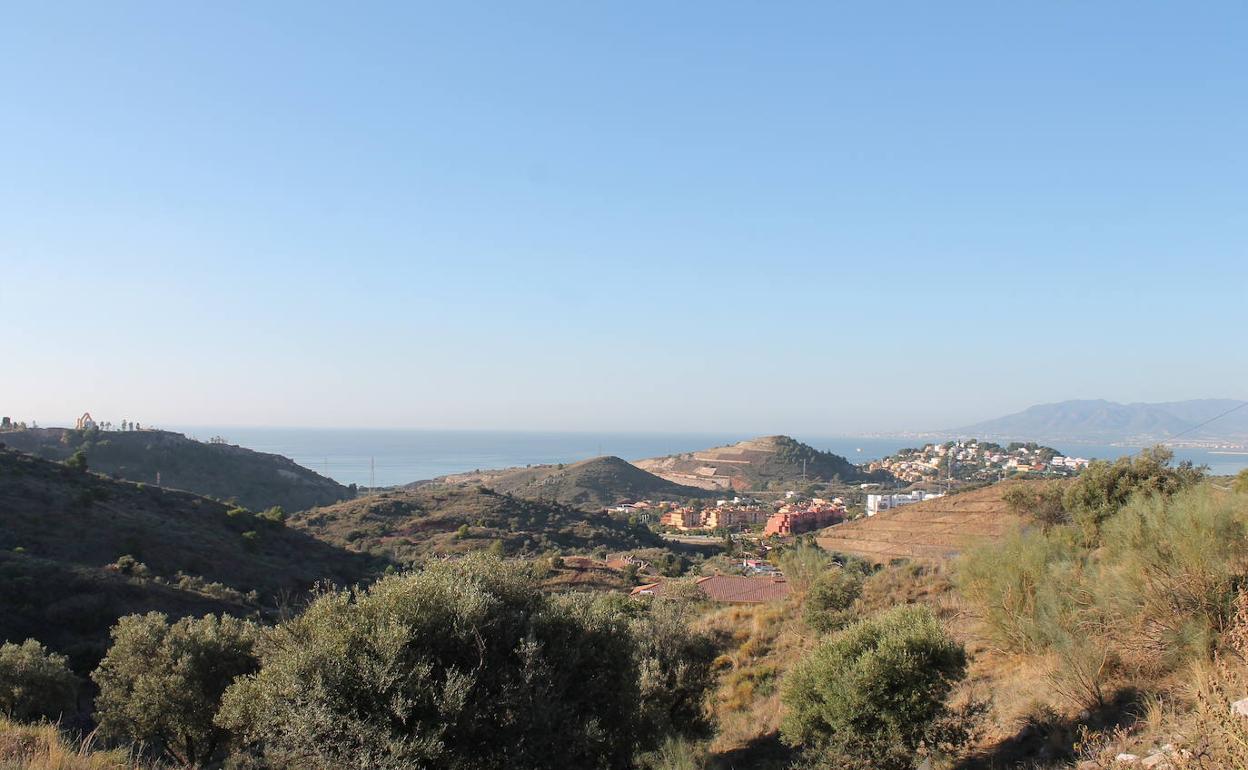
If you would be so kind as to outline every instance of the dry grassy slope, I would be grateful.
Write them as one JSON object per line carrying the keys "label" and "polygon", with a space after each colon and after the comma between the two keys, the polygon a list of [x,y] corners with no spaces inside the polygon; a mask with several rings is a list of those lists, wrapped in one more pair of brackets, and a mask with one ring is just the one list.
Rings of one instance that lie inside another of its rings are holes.
{"label": "dry grassy slope", "polygon": [[260,510],[276,505],[292,511],[328,504],[351,496],[347,488],[279,455],[262,453],[231,445],[203,443],[174,432],[149,430],[124,432],[76,431],[58,427],[0,433],[0,442],[18,450],[53,460],[65,460],[80,448],[86,452],[89,466],[94,470],[131,481],[155,484],[158,472],[162,486],[224,500],[235,500],[244,507]]}
{"label": "dry grassy slope", "polygon": [[499,492],[527,499],[547,501],[589,509],[597,509],[624,501],[643,499],[680,499],[711,496],[707,490],[678,484],[645,471],[617,457],[604,456],[562,466],[549,465],[452,475],[434,481],[447,484],[483,485]]}
{"label": "dry grassy slope", "polygon": [[[389,556],[409,564],[432,555],[461,553],[488,547],[496,540],[503,541],[507,555],[540,554],[553,549],[569,552],[581,552],[598,548],[619,551],[662,546],[664,541],[643,527],[633,527],[603,514],[588,513],[568,506],[517,498],[480,487],[433,486],[377,495],[306,511],[292,518],[291,525],[352,549]],[[458,533],[461,527],[468,526],[468,535],[462,538]]]}
{"label": "dry grassy slope", "polygon": [[818,545],[828,550],[855,555],[876,563],[886,563],[896,558],[932,562],[946,559],[975,543],[999,538],[1024,523],[1023,518],[1010,511],[1001,496],[1013,485],[1044,482],[1011,481],[968,492],[904,506],[870,517],[842,523],[821,531],[817,536]]}
{"label": "dry grassy slope", "polygon": [[750,490],[771,482],[795,483],[804,478],[814,481],[834,481],[887,480],[888,474],[870,476],[844,458],[828,452],[822,452],[786,436],[769,436],[740,442],[736,444],[683,454],[637,461],[633,465],[672,482],[712,490]]}
{"label": "dry grassy slope", "polygon": [[[175,574],[180,571],[241,592],[257,591],[263,604],[280,592],[300,592],[323,578],[348,583],[368,574],[369,560],[313,538],[306,533],[264,521],[246,513],[230,516],[226,505],[191,494],[112,480],[10,450],[0,450],[0,639],[20,639],[31,635],[65,650],[76,644],[95,644],[107,636],[107,630],[121,614],[154,609],[179,614],[240,609],[238,595],[177,586]],[[130,555],[150,568],[150,577],[122,575],[107,567],[124,555]],[[152,577],[171,578],[166,584]]]}

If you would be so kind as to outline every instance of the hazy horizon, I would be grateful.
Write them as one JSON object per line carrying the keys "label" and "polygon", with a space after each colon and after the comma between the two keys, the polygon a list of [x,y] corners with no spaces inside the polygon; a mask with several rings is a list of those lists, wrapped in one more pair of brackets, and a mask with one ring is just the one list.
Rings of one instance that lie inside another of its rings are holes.
{"label": "hazy horizon", "polygon": [[292,3],[177,6],[71,4],[11,8],[0,34],[0,169],[0,307],[8,331],[0,358],[0,415],[70,423],[83,410],[117,423],[376,428],[857,434],[950,429],[1049,402],[1098,396],[1126,403],[1208,398],[1248,382],[1240,331],[1248,325],[1248,102],[1241,98],[1248,61],[1248,5],[1225,2],[1196,7],[1129,4],[785,5],[692,2],[688,4],[444,6],[380,3],[365,11]]}

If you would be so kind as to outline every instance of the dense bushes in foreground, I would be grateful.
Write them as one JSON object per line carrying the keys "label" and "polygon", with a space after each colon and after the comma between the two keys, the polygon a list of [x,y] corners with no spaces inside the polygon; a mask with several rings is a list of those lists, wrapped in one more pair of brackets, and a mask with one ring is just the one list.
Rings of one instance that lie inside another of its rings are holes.
{"label": "dense bushes in foreground", "polygon": [[1187,466],[1170,468],[1166,453],[1154,451],[1128,461],[1096,464],[1065,493],[1063,503],[1072,513],[1071,523],[1019,533],[1002,543],[969,552],[958,565],[958,585],[983,619],[985,631],[1007,652],[1056,655],[1061,664],[1054,684],[1059,691],[1081,705],[1100,705],[1110,683],[1160,675],[1191,661],[1209,659],[1233,615],[1237,589],[1248,574],[1248,497],[1199,482],[1200,472]]}
{"label": "dense bushes in foreground", "polygon": [[[172,623],[159,613],[127,616],[113,630],[113,647],[92,676],[99,688],[95,714],[103,738],[138,747],[185,767],[215,765],[279,768],[541,768],[563,766],[612,769],[647,764],[684,738],[703,736],[708,728],[705,695],[711,685],[714,650],[709,637],[690,631],[682,602],[667,600],[639,603],[617,595],[549,595],[542,592],[530,565],[477,556],[432,564],[418,572],[386,577],[367,588],[321,593],[302,614],[268,630],[231,617],[188,618]],[[22,689],[22,715],[48,714]]]}

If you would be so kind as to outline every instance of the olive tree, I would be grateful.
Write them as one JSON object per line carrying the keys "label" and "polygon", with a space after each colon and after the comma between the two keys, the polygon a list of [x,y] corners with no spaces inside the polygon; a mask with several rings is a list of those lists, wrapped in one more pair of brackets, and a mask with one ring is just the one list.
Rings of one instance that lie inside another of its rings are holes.
{"label": "olive tree", "polygon": [[637,656],[627,617],[602,601],[544,596],[526,566],[479,554],[464,559],[432,563],[420,572],[385,577],[368,588],[324,593],[300,616],[274,629],[263,646],[261,670],[238,681],[228,691],[217,723],[236,731],[271,762],[308,768],[463,769],[574,767],[611,769],[630,767],[638,739],[640,693]]}
{"label": "olive tree", "polygon": [[29,639],[21,644],[7,643],[0,645],[0,714],[21,721],[43,718],[55,720],[74,707],[78,681],[68,667],[66,657],[50,652],[34,639]]}
{"label": "olive tree", "polygon": [[837,630],[847,625],[851,618],[850,609],[862,593],[864,577],[858,569],[835,567],[824,572],[812,582],[805,598],[803,618],[807,625],[818,632],[825,633]]}
{"label": "olive tree", "polygon": [[228,745],[228,733],[213,723],[225,689],[238,677],[255,671],[258,662],[253,651],[259,632],[255,624],[227,616],[182,619],[170,624],[164,613],[152,613],[122,617],[112,631],[113,645],[92,676],[100,691],[95,703],[97,719],[104,734],[156,746],[177,762],[190,767],[215,760]]}
{"label": "olive tree", "polygon": [[902,606],[873,619],[864,620],[823,641],[809,656],[798,662],[783,682],[782,698],[787,710],[781,728],[783,741],[801,749],[807,760],[817,766],[876,768],[880,770],[904,770],[915,765],[917,749],[923,745],[947,710],[945,701],[953,686],[965,675],[966,657],[963,647],[949,638],[928,609],[916,606]]}

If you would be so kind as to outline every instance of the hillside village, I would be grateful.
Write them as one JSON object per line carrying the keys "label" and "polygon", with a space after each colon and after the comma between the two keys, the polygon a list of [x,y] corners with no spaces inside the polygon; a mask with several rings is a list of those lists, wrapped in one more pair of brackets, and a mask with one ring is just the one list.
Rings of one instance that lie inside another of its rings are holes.
{"label": "hillside village", "polygon": [[1058,450],[1033,443],[1016,442],[1005,445],[974,439],[963,439],[939,443],[929,443],[920,448],[903,449],[890,456],[866,464],[867,471],[884,471],[901,481],[911,483],[950,480],[968,482],[998,481],[1010,477],[1029,475],[1069,477],[1088,465],[1089,459],[1064,456]]}

